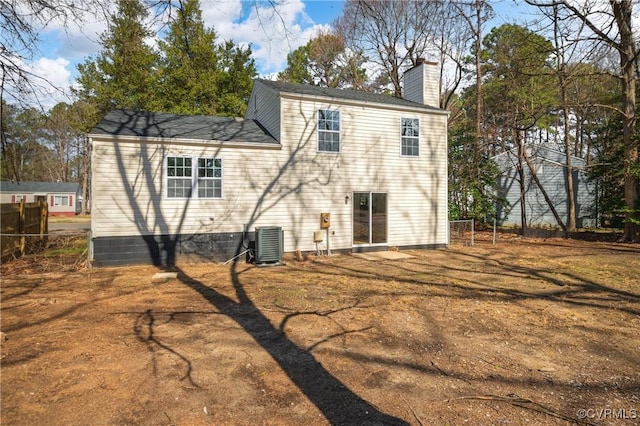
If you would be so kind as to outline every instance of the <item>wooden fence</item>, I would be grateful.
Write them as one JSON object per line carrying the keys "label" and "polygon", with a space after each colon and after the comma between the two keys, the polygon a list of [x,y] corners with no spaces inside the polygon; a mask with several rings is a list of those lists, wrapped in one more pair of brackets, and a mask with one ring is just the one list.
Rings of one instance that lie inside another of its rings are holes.
{"label": "wooden fence", "polygon": [[48,204],[44,201],[29,203],[25,203],[24,200],[20,203],[6,204],[1,204],[0,216],[1,240],[1,256],[3,261],[9,258],[21,256],[28,252],[37,251],[44,248],[48,232]]}

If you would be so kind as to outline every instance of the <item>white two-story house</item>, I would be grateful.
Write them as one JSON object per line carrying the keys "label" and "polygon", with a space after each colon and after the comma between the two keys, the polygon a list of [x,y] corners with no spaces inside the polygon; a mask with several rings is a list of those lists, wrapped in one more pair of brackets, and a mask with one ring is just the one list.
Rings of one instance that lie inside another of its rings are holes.
{"label": "white two-story house", "polygon": [[256,79],[244,119],[178,115],[137,111],[112,110],[89,135],[92,141],[92,256],[95,265],[117,265],[137,263],[171,264],[184,257],[223,261],[242,254],[254,259],[270,261],[270,250],[289,252],[350,252],[376,250],[443,247],[447,245],[447,112],[439,108],[439,78],[437,65],[424,61],[405,73],[405,98]]}

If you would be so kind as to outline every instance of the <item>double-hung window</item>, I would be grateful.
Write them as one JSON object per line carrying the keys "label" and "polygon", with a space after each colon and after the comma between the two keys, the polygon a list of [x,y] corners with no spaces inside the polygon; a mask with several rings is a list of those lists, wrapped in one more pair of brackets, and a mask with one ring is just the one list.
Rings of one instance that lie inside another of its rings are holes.
{"label": "double-hung window", "polygon": [[401,156],[419,156],[419,119],[413,118],[401,118]]}
{"label": "double-hung window", "polygon": [[222,160],[218,158],[208,157],[203,157],[167,156],[166,161],[167,191],[167,198],[222,198]]}
{"label": "double-hung window", "polygon": [[323,109],[318,111],[318,151],[325,152],[340,152],[340,112],[336,110],[331,110]]}
{"label": "double-hung window", "polygon": [[192,170],[192,158],[188,157],[167,157],[167,194],[168,198],[190,198],[191,196],[193,183]]}
{"label": "double-hung window", "polygon": [[198,177],[197,181],[198,191],[198,198],[221,198],[222,194],[222,160],[218,158],[198,158]]}

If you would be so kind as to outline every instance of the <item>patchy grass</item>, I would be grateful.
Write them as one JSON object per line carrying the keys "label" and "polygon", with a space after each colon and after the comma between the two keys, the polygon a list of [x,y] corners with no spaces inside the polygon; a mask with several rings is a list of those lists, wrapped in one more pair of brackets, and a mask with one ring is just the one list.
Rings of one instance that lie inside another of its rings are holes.
{"label": "patchy grass", "polygon": [[74,216],[49,216],[48,219],[49,223],[88,223],[91,219],[91,215],[76,215]]}
{"label": "patchy grass", "polygon": [[72,271],[86,266],[87,262],[88,243],[86,235],[82,234],[60,235],[53,234],[46,237],[44,244],[44,248],[42,243],[35,244],[31,252],[24,256],[3,262],[0,268],[0,273],[5,274],[31,273],[53,271]]}
{"label": "patchy grass", "polygon": [[53,248],[48,250],[44,253],[44,257],[49,258],[53,258],[65,256],[75,256],[86,255],[87,246],[86,242],[86,238],[84,238],[84,242],[78,240],[74,247]]}

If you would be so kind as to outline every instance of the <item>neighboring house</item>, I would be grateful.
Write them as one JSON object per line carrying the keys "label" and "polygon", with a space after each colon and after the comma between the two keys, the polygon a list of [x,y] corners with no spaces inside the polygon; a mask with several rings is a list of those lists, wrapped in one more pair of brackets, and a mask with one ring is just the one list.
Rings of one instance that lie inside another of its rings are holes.
{"label": "neighboring house", "polygon": [[19,203],[24,199],[26,203],[41,201],[46,201],[48,204],[48,212],[49,216],[74,216],[80,212],[80,187],[78,183],[58,182],[40,182],[24,181],[19,183],[7,181],[0,182],[0,195],[2,203]]}
{"label": "neighboring house", "polygon": [[[543,146],[528,146],[528,155],[535,167],[538,179],[550,198],[560,218],[566,225],[568,216],[567,177],[567,164],[565,153]],[[498,180],[498,197],[503,197],[506,201],[506,205],[498,205],[497,212],[497,224],[505,226],[521,226],[520,180],[517,167],[518,161],[517,151],[513,150],[496,155],[494,159],[502,173]],[[596,195],[593,183],[588,181],[585,171],[585,161],[579,157],[571,156],[571,164],[575,197],[576,219],[576,227],[583,227],[595,226],[596,222],[594,216],[596,201]],[[528,227],[557,227],[558,224],[548,204],[538,186],[533,179],[528,166],[523,158],[523,163],[525,191],[525,210]]]}
{"label": "neighboring house", "polygon": [[[252,247],[257,228],[280,227],[284,252],[315,252],[318,235],[324,250],[345,252],[402,248],[431,248],[447,246],[447,112],[438,107],[438,66],[422,62],[407,72],[405,79],[406,99],[376,94],[262,80],[255,80],[245,119],[204,116],[186,116],[136,111],[111,111],[89,135],[92,141],[92,248],[94,265],[116,265],[134,263],[172,264],[180,256],[226,261]],[[321,231],[321,213],[328,213],[329,232]]]}

